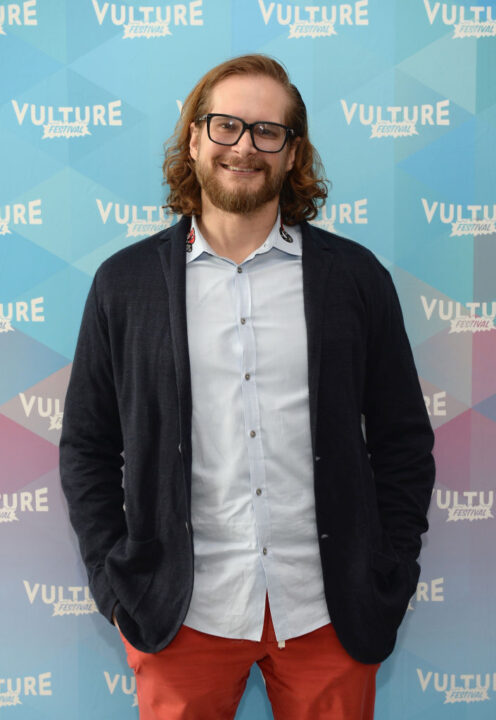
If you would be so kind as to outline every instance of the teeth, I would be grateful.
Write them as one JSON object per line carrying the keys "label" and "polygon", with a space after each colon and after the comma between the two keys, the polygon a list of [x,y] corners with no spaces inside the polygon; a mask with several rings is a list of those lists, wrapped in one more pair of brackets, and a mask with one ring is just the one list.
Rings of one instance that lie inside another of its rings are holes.
{"label": "teeth", "polygon": [[242,168],[237,166],[223,165],[226,169],[238,172],[253,172],[257,169],[255,168]]}

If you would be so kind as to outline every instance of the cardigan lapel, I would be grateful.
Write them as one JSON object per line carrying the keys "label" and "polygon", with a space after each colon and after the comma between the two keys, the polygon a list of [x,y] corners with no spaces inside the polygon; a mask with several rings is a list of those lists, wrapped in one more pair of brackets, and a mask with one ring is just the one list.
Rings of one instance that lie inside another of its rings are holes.
{"label": "cardigan lapel", "polygon": [[179,404],[181,444],[181,448],[188,453],[191,446],[191,416],[192,408],[190,366],[187,333],[185,258],[187,234],[190,228],[190,218],[184,216],[172,230],[168,240],[159,246],[158,251],[168,289],[169,299],[169,308],[172,348],[175,366]]}
{"label": "cardigan lapel", "polygon": [[312,227],[304,221],[301,226],[302,230],[303,246],[302,259],[304,306],[307,331],[309,400],[312,449],[314,457],[316,449],[316,435],[318,394],[320,371],[321,345],[324,297],[330,271],[334,257],[332,250],[318,238]]}

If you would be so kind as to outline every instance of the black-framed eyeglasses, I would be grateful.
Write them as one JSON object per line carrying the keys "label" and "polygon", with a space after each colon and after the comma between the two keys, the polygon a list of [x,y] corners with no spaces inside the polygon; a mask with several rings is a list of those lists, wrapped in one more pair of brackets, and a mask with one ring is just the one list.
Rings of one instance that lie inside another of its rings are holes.
{"label": "black-framed eyeglasses", "polygon": [[214,143],[227,146],[232,146],[237,144],[245,131],[249,131],[254,147],[261,152],[276,153],[282,151],[288,139],[295,136],[295,131],[287,126],[278,123],[262,121],[247,123],[241,118],[234,116],[217,113],[208,113],[198,118],[197,122],[207,121],[207,131],[209,139]]}

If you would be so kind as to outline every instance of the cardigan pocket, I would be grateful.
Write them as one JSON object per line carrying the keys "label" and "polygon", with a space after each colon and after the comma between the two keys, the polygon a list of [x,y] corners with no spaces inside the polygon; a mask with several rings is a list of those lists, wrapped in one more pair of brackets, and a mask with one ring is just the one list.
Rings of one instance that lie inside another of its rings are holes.
{"label": "cardigan pocket", "polygon": [[118,600],[129,615],[133,614],[147,590],[153,577],[156,565],[159,543],[156,537],[144,540],[135,540],[127,536],[122,536],[113,547],[106,558],[105,567],[112,588],[116,595]]}
{"label": "cardigan pocket", "polygon": [[399,563],[399,558],[395,556],[390,555],[380,551],[372,551],[372,567],[377,570],[384,575],[388,575],[396,569]]}
{"label": "cardigan pocket", "polygon": [[408,569],[404,561],[395,555],[373,550],[371,554],[371,580],[376,609],[385,627],[393,631],[397,630],[406,612],[410,598],[408,576]]}

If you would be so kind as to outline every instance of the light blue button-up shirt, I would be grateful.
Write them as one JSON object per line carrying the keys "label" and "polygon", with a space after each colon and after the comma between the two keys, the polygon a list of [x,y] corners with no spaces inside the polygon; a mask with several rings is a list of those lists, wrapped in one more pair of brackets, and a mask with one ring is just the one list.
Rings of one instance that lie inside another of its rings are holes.
{"label": "light blue button-up shirt", "polygon": [[186,257],[186,302],[193,405],[192,428],[192,523],[194,534],[195,574],[192,601],[184,624],[200,631],[222,637],[261,640],[267,592],[277,640],[282,641],[317,629],[330,621],[325,599],[316,525],[309,411],[307,341],[303,296],[301,230],[297,227],[285,227],[291,242],[280,231],[280,217],[264,243],[239,265],[214,253],[193,219],[194,241]]}

